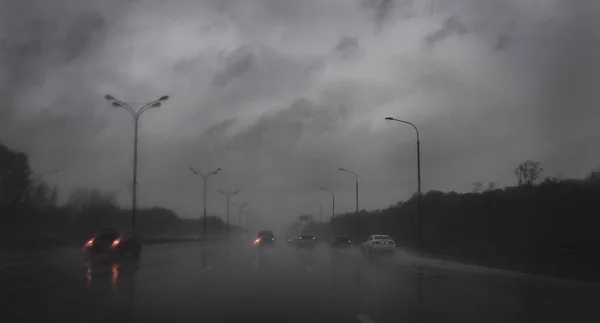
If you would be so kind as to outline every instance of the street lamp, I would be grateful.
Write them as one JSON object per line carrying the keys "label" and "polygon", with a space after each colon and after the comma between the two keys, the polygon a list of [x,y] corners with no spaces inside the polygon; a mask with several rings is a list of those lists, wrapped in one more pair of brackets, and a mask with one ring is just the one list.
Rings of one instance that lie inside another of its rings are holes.
{"label": "street lamp", "polygon": [[352,173],[355,177],[356,185],[356,227],[357,239],[361,238],[360,237],[359,222],[359,209],[358,205],[359,197],[359,187],[358,176],[355,172],[342,168],[337,169],[340,171]]}
{"label": "street lamp", "polygon": [[319,201],[314,201],[313,199],[313,203],[315,203],[315,205],[319,207],[319,223],[322,223],[322,203]]}
{"label": "street lamp", "polygon": [[135,109],[128,104],[122,101],[116,99],[110,95],[105,95],[105,99],[111,102],[113,107],[117,107],[122,108],[126,110],[133,116],[134,120],[134,152],[133,171],[132,194],[132,229],[135,229],[135,222],[137,203],[137,153],[138,131],[138,123],[139,119],[144,112],[151,108],[156,108],[161,106],[161,102],[163,102],[169,99],[169,96],[166,95],[161,97],[157,100],[144,104],[140,109],[136,111]]}
{"label": "street lamp", "polygon": [[206,232],[207,224],[206,209],[207,187],[207,181],[209,177],[216,174],[220,171],[221,171],[221,168],[219,168],[210,172],[206,175],[205,175],[191,167],[190,166],[190,171],[195,175],[199,175],[203,178],[204,182],[203,206],[203,237],[205,242],[206,240]]}
{"label": "street lamp", "polygon": [[221,190],[218,190],[219,193],[226,196],[227,204],[227,215],[226,219],[227,225],[227,233],[229,237],[230,231],[230,200],[231,196],[235,195],[240,191],[238,190],[237,190],[233,192],[229,192]]}
{"label": "street lamp", "polygon": [[237,207],[238,209],[238,225],[240,231],[242,229],[241,216],[242,209],[249,203],[247,202],[246,202],[242,204],[231,203],[232,205]]}
{"label": "street lamp", "polygon": [[250,215],[251,216],[254,217],[255,215],[253,211],[251,210],[250,210],[242,212],[245,214],[245,230],[248,231],[249,227],[249,223],[248,219]]}
{"label": "street lamp", "polygon": [[320,188],[321,191],[327,191],[331,193],[332,197],[332,221],[335,220],[335,194],[332,190],[324,188]]}
{"label": "street lamp", "polygon": [[421,202],[421,173],[420,168],[421,170],[420,163],[420,143],[419,132],[416,126],[412,123],[407,121],[396,119],[392,117],[386,117],[385,120],[394,121],[411,125],[416,132],[417,138],[417,175],[418,181],[417,194],[418,192],[417,201],[417,217],[418,243],[419,247],[422,247],[422,233]]}

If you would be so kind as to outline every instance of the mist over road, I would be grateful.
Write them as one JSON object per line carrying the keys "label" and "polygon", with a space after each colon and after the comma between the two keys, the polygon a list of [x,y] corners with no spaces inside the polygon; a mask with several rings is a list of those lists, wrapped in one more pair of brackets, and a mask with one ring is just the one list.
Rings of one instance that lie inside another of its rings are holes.
{"label": "mist over road", "polygon": [[195,243],[146,246],[138,263],[108,263],[91,265],[85,262],[78,249],[66,248],[28,252],[5,252],[1,253],[2,301],[6,309],[3,318],[9,322],[25,321],[33,322],[244,322],[259,320],[263,322],[504,322],[596,322],[600,320],[600,310],[594,300],[600,299],[600,286],[518,274],[414,257],[399,251],[395,258],[376,261],[364,261],[356,250],[334,251],[323,245],[311,252],[280,244],[272,248],[255,248],[247,240],[227,242],[212,242],[205,246]]}

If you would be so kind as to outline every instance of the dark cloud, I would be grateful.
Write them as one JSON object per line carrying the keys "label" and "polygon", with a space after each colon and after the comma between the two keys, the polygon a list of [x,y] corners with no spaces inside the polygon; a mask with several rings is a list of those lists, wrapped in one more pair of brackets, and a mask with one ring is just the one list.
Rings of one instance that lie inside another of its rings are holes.
{"label": "dark cloud", "polygon": [[343,58],[349,58],[354,57],[356,56],[359,49],[359,43],[357,38],[348,37],[344,37],[337,45],[336,48],[337,52],[341,54]]}
{"label": "dark cloud", "polygon": [[394,0],[363,0],[361,3],[361,7],[372,12],[373,12],[376,24],[380,28],[388,18],[392,9],[394,5]]}
{"label": "dark cloud", "polygon": [[206,130],[202,135],[202,137],[211,140],[221,140],[228,135],[228,132],[231,127],[236,124],[237,120],[234,118],[230,118],[218,123],[213,125]]}
{"label": "dark cloud", "polygon": [[[221,166],[225,171],[210,180],[209,207],[214,210],[224,202],[212,189],[242,189],[240,199],[249,200],[259,213],[269,211],[274,217],[313,210],[308,202],[321,196],[317,188],[325,185],[336,190],[340,211],[353,209],[353,179],[335,170],[340,166],[358,171],[361,181],[361,207],[374,208],[392,204],[411,195],[415,189],[415,137],[412,129],[382,121],[388,115],[411,119],[421,131],[424,190],[471,190],[471,182],[492,180],[503,186],[513,184],[511,170],[524,159],[539,159],[549,174],[561,172],[567,177],[585,174],[600,163],[590,147],[600,139],[597,124],[600,80],[598,2],[589,1],[582,4],[483,0],[436,0],[428,11],[424,1],[376,0],[327,2],[280,0],[214,0],[190,3],[178,1],[55,1],[51,3],[40,1],[0,1],[3,27],[0,43],[0,141],[28,153],[35,169],[62,169],[54,177],[65,193],[75,186],[91,186],[116,192],[124,203],[129,200],[133,125],[126,111],[110,109],[103,97],[108,92],[126,101],[143,102],[167,92],[173,96],[160,110],[146,114],[140,121],[139,203],[169,206],[189,217],[198,215],[201,183],[188,172],[189,165],[207,171]],[[423,44],[435,45],[435,51],[424,51]],[[339,64],[339,57],[353,57]]]}
{"label": "dark cloud", "polygon": [[439,29],[425,37],[426,44],[433,45],[451,36],[456,35],[462,35],[468,32],[466,25],[461,21],[459,16],[453,15],[445,20],[443,24]]}
{"label": "dark cloud", "polygon": [[220,72],[214,77],[213,81],[213,85],[220,87],[226,86],[232,80],[239,77],[249,71],[253,64],[254,60],[254,53],[250,51],[249,52],[247,46],[239,49],[226,58],[225,67],[222,72]]}
{"label": "dark cloud", "polygon": [[510,35],[505,34],[501,34],[497,36],[497,40],[495,45],[494,50],[499,51],[507,50],[509,48],[511,39],[510,36]]}

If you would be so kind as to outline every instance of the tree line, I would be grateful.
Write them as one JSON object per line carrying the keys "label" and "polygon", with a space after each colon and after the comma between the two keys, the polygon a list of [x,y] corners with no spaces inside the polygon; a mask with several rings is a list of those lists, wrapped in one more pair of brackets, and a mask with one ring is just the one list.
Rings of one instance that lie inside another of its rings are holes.
{"label": "tree line", "polygon": [[[594,256],[600,246],[600,238],[597,221],[600,192],[600,171],[591,172],[585,179],[564,179],[557,177],[542,178],[543,170],[539,162],[527,161],[515,168],[516,187],[497,188],[492,182],[485,190],[482,182],[476,182],[472,192],[466,193],[430,191],[422,195],[421,210],[422,245],[418,246],[417,194],[405,201],[401,201],[385,209],[359,212],[358,219],[356,213],[348,213],[336,217],[335,221],[329,224],[331,230],[337,234],[343,234],[362,240],[370,233],[382,233],[391,235],[401,247],[416,250],[420,252],[481,265],[570,278],[599,280],[600,267]],[[360,224],[360,234],[356,233],[356,220]]]}
{"label": "tree line", "polygon": [[[131,210],[122,207],[114,194],[93,188],[77,188],[70,192],[67,202],[62,204],[58,203],[59,188],[55,185],[51,186],[31,170],[26,153],[13,150],[0,142],[0,230],[1,240],[27,239],[29,238],[84,239],[97,230],[103,228],[111,228],[119,230],[128,230],[131,225]],[[195,219],[185,219],[180,217],[172,210],[160,207],[138,209],[136,217],[136,231],[143,237],[189,237],[200,236],[202,232],[202,221]],[[222,233],[227,229],[220,218],[211,216],[207,218],[207,229],[208,233]]]}

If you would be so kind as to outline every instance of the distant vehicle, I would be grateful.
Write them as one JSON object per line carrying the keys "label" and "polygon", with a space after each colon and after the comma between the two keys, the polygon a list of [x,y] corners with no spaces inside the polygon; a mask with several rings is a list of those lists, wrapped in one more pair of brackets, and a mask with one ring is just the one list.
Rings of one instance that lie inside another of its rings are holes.
{"label": "distant vehicle", "polygon": [[351,245],[351,240],[349,237],[343,236],[337,236],[339,237],[335,237],[331,243],[331,247],[336,248],[349,248]]}
{"label": "distant vehicle", "polygon": [[296,242],[297,249],[314,249],[316,245],[316,238],[314,235],[310,234],[302,234],[298,237],[297,244]]}
{"label": "distant vehicle", "polygon": [[290,245],[295,245],[297,243],[298,239],[298,237],[288,237],[287,240],[287,244]]}
{"label": "distant vehicle", "polygon": [[362,244],[361,249],[363,256],[367,257],[371,259],[376,256],[381,255],[386,256],[390,256],[394,253],[396,246],[395,242],[390,236],[381,234],[377,234],[373,235],[369,235],[367,238],[367,241]]}
{"label": "distant vehicle", "polygon": [[138,237],[134,232],[126,232],[120,233],[114,230],[108,230],[104,229],[99,231],[84,244],[84,252],[87,258],[93,259],[99,257],[104,257],[110,259],[121,259],[126,257],[136,259],[140,256],[142,247]]}
{"label": "distant vehicle", "polygon": [[257,237],[254,242],[255,245],[262,246],[274,245],[276,240],[274,235],[272,231],[268,231],[264,230],[259,232]]}

